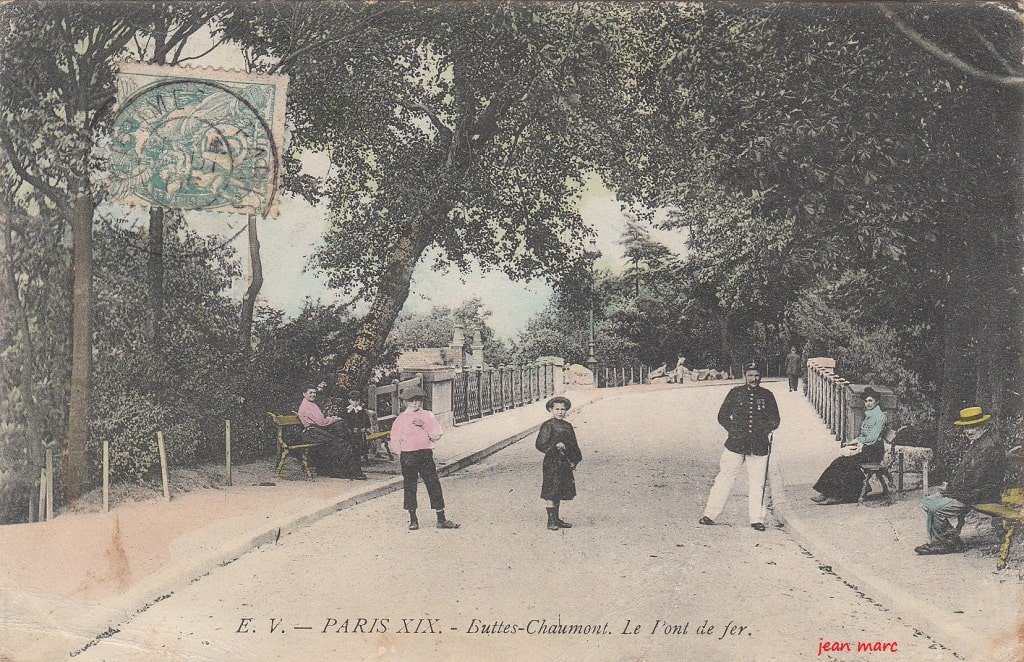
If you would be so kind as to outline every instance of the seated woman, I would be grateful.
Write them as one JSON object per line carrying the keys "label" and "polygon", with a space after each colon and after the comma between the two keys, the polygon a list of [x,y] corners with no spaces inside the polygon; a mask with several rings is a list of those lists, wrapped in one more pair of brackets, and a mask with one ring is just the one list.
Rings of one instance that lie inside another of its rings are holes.
{"label": "seated woman", "polygon": [[865,417],[858,437],[844,447],[844,454],[836,459],[827,467],[813,487],[820,494],[811,499],[820,505],[829,505],[856,502],[859,497],[864,478],[860,468],[861,463],[871,463],[880,461],[884,453],[884,443],[881,436],[886,423],[886,416],[879,406],[880,395],[869,386],[862,394],[865,406]]}

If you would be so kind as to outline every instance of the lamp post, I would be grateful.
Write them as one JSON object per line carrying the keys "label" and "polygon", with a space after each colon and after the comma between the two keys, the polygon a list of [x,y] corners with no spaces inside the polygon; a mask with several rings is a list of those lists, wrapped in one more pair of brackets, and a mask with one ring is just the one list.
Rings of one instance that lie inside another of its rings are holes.
{"label": "lamp post", "polygon": [[598,378],[597,371],[598,361],[595,355],[595,309],[596,287],[595,261],[601,254],[596,248],[596,239],[592,237],[589,242],[590,249],[586,254],[590,263],[590,295],[589,328],[588,356],[585,362],[586,367],[590,370],[593,376],[595,387],[598,383]]}

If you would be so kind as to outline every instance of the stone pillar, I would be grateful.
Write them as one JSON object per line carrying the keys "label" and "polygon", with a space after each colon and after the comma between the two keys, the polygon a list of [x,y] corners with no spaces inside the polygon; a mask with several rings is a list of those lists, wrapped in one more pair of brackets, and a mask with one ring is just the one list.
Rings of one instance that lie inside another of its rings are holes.
{"label": "stone pillar", "polygon": [[427,399],[426,405],[433,413],[443,427],[450,427],[454,425],[453,418],[453,381],[456,369],[451,367],[433,367],[429,368],[420,368],[413,371],[403,372],[402,378],[407,379],[413,377],[417,374],[421,374],[423,378],[423,388],[426,393]]}
{"label": "stone pillar", "polygon": [[846,424],[842,441],[851,441],[859,435],[864,416],[863,391],[870,386],[879,394],[881,399],[879,405],[887,415],[887,427],[893,428],[894,423],[893,418],[898,401],[890,387],[865,384],[849,384],[848,389]]}
{"label": "stone pillar", "polygon": [[462,324],[455,324],[453,331],[453,336],[449,347],[457,360],[456,366],[460,368],[466,366],[464,347],[465,343],[464,328]]}
{"label": "stone pillar", "polygon": [[473,335],[473,338],[471,346],[472,352],[472,356],[471,360],[473,368],[479,369],[483,369],[485,360],[484,353],[484,348],[480,330],[475,328]]}

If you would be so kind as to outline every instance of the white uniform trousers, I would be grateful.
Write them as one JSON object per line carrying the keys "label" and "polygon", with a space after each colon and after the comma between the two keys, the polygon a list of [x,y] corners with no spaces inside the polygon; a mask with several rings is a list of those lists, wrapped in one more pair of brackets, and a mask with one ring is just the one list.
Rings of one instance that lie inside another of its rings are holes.
{"label": "white uniform trousers", "polygon": [[768,456],[740,455],[725,448],[720,459],[720,469],[709,494],[704,515],[714,521],[721,514],[741,465],[746,464],[748,477],[748,511],[750,523],[764,523],[765,510],[762,500]]}

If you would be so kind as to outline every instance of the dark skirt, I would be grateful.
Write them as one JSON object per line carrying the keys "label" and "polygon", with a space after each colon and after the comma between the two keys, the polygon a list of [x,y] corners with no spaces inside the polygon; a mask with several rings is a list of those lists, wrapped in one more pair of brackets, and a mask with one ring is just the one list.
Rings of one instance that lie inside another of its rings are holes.
{"label": "dark skirt", "polygon": [[867,446],[861,453],[851,456],[841,456],[835,459],[825,470],[814,485],[813,489],[825,496],[844,502],[856,502],[859,498],[863,482],[863,474],[860,468],[860,464],[878,462],[882,457],[884,450],[881,442]]}
{"label": "dark skirt", "polygon": [[543,464],[543,478],[541,494],[541,499],[554,501],[571,500],[576,496],[576,491],[573,468],[562,452],[554,449],[545,453]]}

